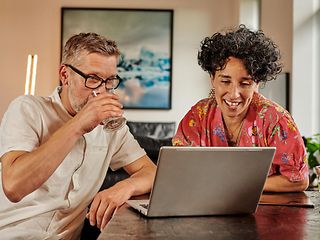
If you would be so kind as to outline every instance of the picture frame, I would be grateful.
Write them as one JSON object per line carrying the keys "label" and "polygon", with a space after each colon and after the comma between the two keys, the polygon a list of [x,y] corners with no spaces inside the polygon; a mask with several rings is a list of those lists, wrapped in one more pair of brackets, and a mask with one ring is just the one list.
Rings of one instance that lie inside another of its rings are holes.
{"label": "picture frame", "polygon": [[63,7],[61,10],[61,49],[69,38],[73,35],[82,32],[94,32],[116,41],[121,53],[121,55],[118,66],[118,75],[124,80],[116,90],[116,94],[119,95],[121,101],[125,109],[171,109],[172,75],[172,53],[173,31],[173,10],[163,9],[129,9],[107,8],[75,8]]}
{"label": "picture frame", "polygon": [[270,81],[266,82],[265,86],[260,85],[259,88],[259,92],[264,96],[267,98],[272,100],[280,105],[287,110],[290,111],[290,75],[288,72],[284,72],[279,74],[275,80]]}

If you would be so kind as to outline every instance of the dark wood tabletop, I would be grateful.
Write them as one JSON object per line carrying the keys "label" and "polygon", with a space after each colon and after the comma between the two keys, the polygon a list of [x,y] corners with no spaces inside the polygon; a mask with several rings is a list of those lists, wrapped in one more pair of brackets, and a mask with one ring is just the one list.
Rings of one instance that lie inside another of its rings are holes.
{"label": "dark wood tabletop", "polygon": [[[106,227],[101,233],[98,239],[100,240],[109,239],[116,240],[137,239],[141,240],[146,239],[184,239],[244,239],[248,240],[252,239],[293,240],[320,240],[320,193],[317,191],[306,191],[305,194],[310,201],[314,203],[314,208],[293,206],[284,206],[272,205],[259,205],[255,214],[245,215],[221,216],[189,217],[146,218],[125,204],[120,208]],[[295,199],[301,199],[301,193],[284,194],[277,195],[279,202],[286,201],[295,202]],[[270,198],[270,194],[264,194],[263,196],[266,201]]]}

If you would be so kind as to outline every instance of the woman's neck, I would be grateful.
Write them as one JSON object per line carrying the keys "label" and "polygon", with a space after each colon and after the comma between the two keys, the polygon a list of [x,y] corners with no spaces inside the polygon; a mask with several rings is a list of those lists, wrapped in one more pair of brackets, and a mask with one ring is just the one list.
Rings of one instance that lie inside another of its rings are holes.
{"label": "woman's neck", "polygon": [[226,117],[222,115],[223,121],[226,128],[227,126],[227,129],[232,130],[236,129],[237,128],[241,125],[245,117],[245,116],[228,117]]}
{"label": "woman's neck", "polygon": [[238,145],[239,139],[241,134],[242,126],[244,121],[244,117],[231,117],[224,118],[223,116],[223,119],[227,141],[230,146],[234,146]]}

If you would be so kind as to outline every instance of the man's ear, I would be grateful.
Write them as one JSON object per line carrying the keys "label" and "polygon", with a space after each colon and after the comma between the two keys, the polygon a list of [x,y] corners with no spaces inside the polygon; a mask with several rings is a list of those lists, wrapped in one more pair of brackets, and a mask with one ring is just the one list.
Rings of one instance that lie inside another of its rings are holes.
{"label": "man's ear", "polygon": [[59,71],[59,77],[62,85],[68,85],[68,82],[69,74],[67,70],[67,67],[65,65],[61,65]]}

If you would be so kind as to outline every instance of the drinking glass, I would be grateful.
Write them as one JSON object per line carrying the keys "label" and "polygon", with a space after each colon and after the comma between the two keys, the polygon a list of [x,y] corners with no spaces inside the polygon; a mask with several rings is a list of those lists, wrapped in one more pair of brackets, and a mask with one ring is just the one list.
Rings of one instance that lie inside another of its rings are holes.
{"label": "drinking glass", "polygon": [[[104,125],[104,129],[106,132],[110,132],[115,131],[122,128],[126,123],[126,118],[122,117],[109,117],[111,118],[107,118],[102,121],[103,125]],[[115,91],[114,87],[107,90],[111,93],[114,93]],[[92,95],[97,96],[97,94],[94,90]]]}

